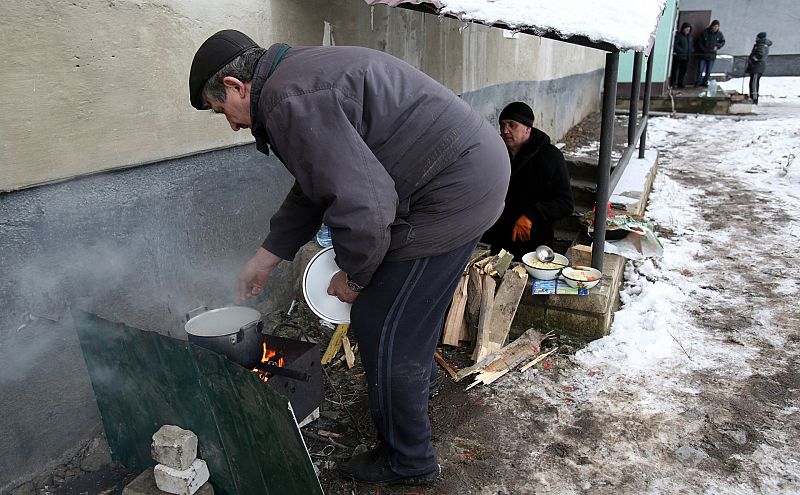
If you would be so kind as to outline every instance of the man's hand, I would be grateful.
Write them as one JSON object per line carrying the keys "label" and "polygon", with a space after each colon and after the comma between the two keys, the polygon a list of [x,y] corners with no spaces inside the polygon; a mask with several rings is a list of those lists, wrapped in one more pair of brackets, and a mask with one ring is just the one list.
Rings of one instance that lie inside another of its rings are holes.
{"label": "man's hand", "polygon": [[333,296],[337,297],[341,302],[353,304],[360,292],[356,292],[350,289],[347,284],[347,274],[342,271],[338,271],[331,279],[330,284],[327,290],[327,294]]}
{"label": "man's hand", "polygon": [[512,241],[530,241],[530,233],[532,226],[532,222],[526,215],[521,215],[515,224],[513,229],[512,236]]}
{"label": "man's hand", "polygon": [[281,258],[261,247],[255,254],[243,267],[240,272],[238,278],[238,287],[236,301],[237,303],[258,295],[262,292],[263,287],[273,270],[282,260]]}

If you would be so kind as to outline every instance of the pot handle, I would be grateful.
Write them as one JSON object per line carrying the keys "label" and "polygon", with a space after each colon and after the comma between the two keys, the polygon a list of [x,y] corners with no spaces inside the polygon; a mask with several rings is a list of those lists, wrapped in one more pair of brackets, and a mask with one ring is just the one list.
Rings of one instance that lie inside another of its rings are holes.
{"label": "pot handle", "polygon": [[185,315],[185,322],[187,322],[193,317],[198,315],[199,314],[208,310],[208,306],[201,306],[196,308],[195,308],[186,312]]}
{"label": "pot handle", "polygon": [[258,320],[242,326],[237,333],[230,335],[230,342],[234,345],[244,340],[245,331],[250,329],[256,327],[257,334],[262,332],[263,326],[263,321]]}

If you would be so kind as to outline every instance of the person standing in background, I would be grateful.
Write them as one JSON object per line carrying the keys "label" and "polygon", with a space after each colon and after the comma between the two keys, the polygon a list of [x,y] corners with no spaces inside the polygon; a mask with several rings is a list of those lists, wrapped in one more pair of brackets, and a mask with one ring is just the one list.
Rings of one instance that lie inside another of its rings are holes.
{"label": "person standing in background", "polygon": [[726,41],[723,34],[720,30],[720,22],[717,20],[713,20],[709,27],[702,32],[697,40],[698,68],[695,83],[696,87],[702,86],[708,87],[710,77],[717,54],[718,50],[724,46]]}
{"label": "person standing in background", "polygon": [[681,26],[680,30],[675,34],[673,46],[673,56],[670,80],[670,87],[685,88],[685,79],[689,58],[693,51],[691,34],[692,28],[689,23],[685,22]]}
{"label": "person standing in background", "polygon": [[759,86],[760,79],[765,71],[766,65],[766,60],[769,54],[769,47],[773,44],[767,37],[767,32],[759,32],[755,40],[755,43],[748,58],[746,73],[750,74],[749,91],[749,97],[754,104],[758,104]]}

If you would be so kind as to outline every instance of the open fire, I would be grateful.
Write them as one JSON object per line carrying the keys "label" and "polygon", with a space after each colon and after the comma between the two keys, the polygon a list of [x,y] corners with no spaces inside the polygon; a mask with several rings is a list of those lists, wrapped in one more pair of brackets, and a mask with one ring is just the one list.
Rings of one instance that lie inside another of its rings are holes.
{"label": "open fire", "polygon": [[274,375],[274,368],[283,368],[285,360],[283,356],[279,356],[276,350],[268,348],[266,342],[262,342],[262,357],[259,365],[255,368],[253,370],[263,382],[267,382]]}

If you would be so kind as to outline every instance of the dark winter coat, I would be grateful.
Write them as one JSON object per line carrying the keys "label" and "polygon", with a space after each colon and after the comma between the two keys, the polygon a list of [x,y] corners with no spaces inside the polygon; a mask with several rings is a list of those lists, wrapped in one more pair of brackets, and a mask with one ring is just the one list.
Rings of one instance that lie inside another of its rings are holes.
{"label": "dark winter coat", "polygon": [[673,59],[678,60],[688,60],[690,56],[693,52],[691,31],[687,34],[683,34],[683,29],[692,26],[688,23],[683,23],[680,30],[675,35],[673,46]]}
{"label": "dark winter coat", "polygon": [[[302,245],[311,239],[323,220],[330,228],[338,266],[360,285],[367,285],[383,260],[402,261],[443,254],[478,238],[499,217],[511,170],[503,142],[492,126],[454,93],[409,64],[380,51],[357,47],[296,47],[289,50],[270,77],[268,73],[281,45],[272,45],[257,64],[250,91],[252,127],[258,150],[266,153],[271,149],[297,181],[271,220],[269,234],[262,246],[283,259],[291,260]],[[466,157],[473,150],[497,150],[497,163],[471,163]]]}
{"label": "dark winter coat", "polygon": [[768,38],[758,38],[755,43],[748,58],[748,63],[746,69],[746,73],[751,74],[764,74],[766,67],[766,60],[769,54],[769,47],[773,44]]}
{"label": "dark winter coat", "polygon": [[[519,258],[543,244],[553,246],[553,222],[568,216],[573,212],[574,204],[568,171],[563,155],[560,150],[551,144],[549,136],[540,130],[533,128],[531,136],[512,160],[511,178],[506,198],[506,205],[500,218],[484,236],[483,241],[491,244],[495,251],[504,248]],[[517,219],[524,214],[532,221],[531,240],[527,242],[512,242],[512,232]]]}
{"label": "dark winter coat", "polygon": [[696,50],[698,54],[698,57],[708,60],[715,60],[717,55],[717,50],[721,48],[725,45],[725,39],[723,34],[720,30],[713,32],[709,26],[700,35],[697,40],[697,45]]}

